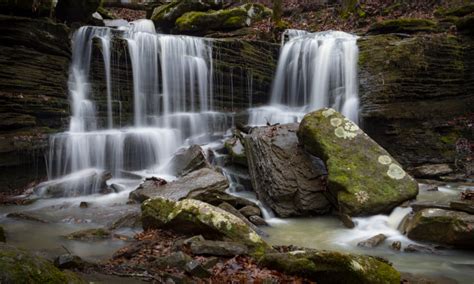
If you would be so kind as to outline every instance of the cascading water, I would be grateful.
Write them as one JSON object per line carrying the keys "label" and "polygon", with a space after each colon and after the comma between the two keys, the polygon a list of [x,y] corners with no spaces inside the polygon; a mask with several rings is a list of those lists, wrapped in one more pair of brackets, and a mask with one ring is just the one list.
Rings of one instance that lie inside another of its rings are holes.
{"label": "cascading water", "polygon": [[[206,141],[215,132],[227,129],[226,115],[212,111],[212,42],[199,38],[156,34],[153,23],[147,20],[139,20],[117,30],[101,27],[82,27],[76,33],[73,40],[73,61],[71,66],[69,87],[72,107],[72,115],[69,131],[51,137],[48,165],[49,179],[64,178],[65,175],[83,172],[88,169],[111,171],[113,177],[120,177],[124,171],[151,170],[166,161],[178,148],[187,142]],[[114,112],[112,105],[113,100],[111,70],[111,43],[113,39],[125,40],[128,46],[133,75],[133,126],[126,128],[114,128],[114,116],[122,114]],[[107,121],[104,128],[98,122],[95,103],[91,98],[89,75],[92,47],[95,37],[101,42],[106,83],[107,111]],[[95,193],[94,189],[71,185],[71,189],[64,195],[77,195]]]}
{"label": "cascading water", "polygon": [[358,57],[357,37],[347,33],[336,31],[313,33],[296,30],[287,30],[283,36],[283,41],[288,40],[282,48],[273,85],[270,106],[250,109],[249,125],[263,125],[267,123],[287,123],[300,121],[304,114],[321,108],[330,106],[341,112],[348,118],[357,123],[359,102],[358,95],[357,61]]}

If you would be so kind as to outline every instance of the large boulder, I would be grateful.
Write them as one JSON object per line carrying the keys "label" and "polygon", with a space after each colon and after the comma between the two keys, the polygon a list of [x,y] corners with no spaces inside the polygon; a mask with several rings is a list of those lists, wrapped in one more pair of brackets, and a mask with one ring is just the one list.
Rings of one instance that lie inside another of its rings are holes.
{"label": "large boulder", "polygon": [[10,0],[5,0],[0,2],[0,8],[1,14],[10,14],[18,16],[35,17],[47,17],[51,15],[54,8],[54,0],[18,0],[14,1]]}
{"label": "large boulder", "polygon": [[162,197],[176,201],[196,195],[202,192],[211,191],[224,191],[229,186],[227,178],[222,174],[212,169],[206,168],[202,168],[202,169],[195,171],[176,180],[170,183],[165,184],[157,183],[154,179],[147,180],[143,183],[135,190],[130,193],[130,198],[140,202],[142,202],[149,198],[158,197]]}
{"label": "large boulder", "polygon": [[309,250],[310,249],[283,253],[269,253],[264,255],[260,261],[261,265],[292,275],[296,275],[305,277],[318,283],[371,283],[375,284],[384,283],[391,283],[396,284],[400,283],[400,273],[389,264],[374,257],[341,253],[336,252]]}
{"label": "large boulder", "polygon": [[183,176],[196,170],[207,167],[211,167],[207,160],[203,150],[199,145],[193,145],[188,148],[179,150],[173,157],[170,162],[170,166],[172,173],[179,176]]}
{"label": "large boulder", "polygon": [[326,190],[326,170],[323,164],[319,159],[308,154],[298,144],[297,134],[298,124],[283,125],[254,128],[251,133],[245,137],[245,149],[248,160],[250,174],[252,181],[252,185],[260,200],[273,209],[278,216],[285,217],[328,213],[331,207],[329,202],[325,196]]}
{"label": "large boulder", "polygon": [[191,0],[177,1],[176,0],[169,3],[159,6],[154,9],[152,14],[151,19],[155,24],[158,28],[164,31],[168,31],[173,28],[175,23],[177,19],[187,12],[198,11],[206,11],[210,9],[210,6],[204,1],[195,1]]}
{"label": "large boulder", "polygon": [[72,273],[70,272],[62,272],[46,259],[30,254],[23,250],[4,244],[0,243],[0,282],[3,283],[79,283],[86,283]]}
{"label": "large boulder", "polygon": [[92,18],[92,14],[97,11],[101,3],[101,0],[59,0],[56,6],[56,17],[61,20],[69,23],[78,22],[87,22]]}
{"label": "large boulder", "polygon": [[158,197],[144,201],[141,207],[142,211],[142,221],[144,230],[161,228],[170,229],[181,233],[195,235],[202,234],[207,240],[231,240],[246,245],[249,249],[251,254],[258,256],[270,249],[270,246],[258,236],[258,234],[254,231],[239,218],[221,209],[200,201],[191,199],[186,199],[178,202]]}
{"label": "large boulder", "polygon": [[451,245],[456,247],[474,249],[474,215],[464,212],[455,211],[433,208],[428,208],[417,212],[406,221],[405,229],[408,237],[414,240],[433,242],[447,245]]}
{"label": "large boulder", "polygon": [[252,23],[272,14],[271,10],[260,4],[246,4],[239,7],[215,11],[202,12],[198,11],[189,12],[184,14],[176,20],[176,28],[178,32],[193,33],[204,33],[217,30],[229,30],[242,28],[250,25]]}
{"label": "large boulder", "polygon": [[341,213],[352,216],[367,215],[389,212],[395,207],[405,201],[415,198],[418,192],[417,182],[403,170],[399,163],[384,149],[375,142],[354,123],[333,109],[327,108],[307,114],[302,121],[298,133],[299,141],[309,152],[325,160],[329,174],[328,179],[328,188],[333,201]]}

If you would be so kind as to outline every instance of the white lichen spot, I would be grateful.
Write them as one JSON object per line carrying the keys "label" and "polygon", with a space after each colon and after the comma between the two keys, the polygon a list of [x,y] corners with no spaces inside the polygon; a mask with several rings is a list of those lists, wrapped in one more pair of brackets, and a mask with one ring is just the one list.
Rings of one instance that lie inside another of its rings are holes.
{"label": "white lichen spot", "polygon": [[293,251],[289,252],[289,254],[294,255],[303,254],[307,252],[303,250],[295,250],[297,251]]}
{"label": "white lichen spot", "polygon": [[342,123],[342,119],[335,117],[337,118],[332,118],[330,121],[330,122],[333,127],[337,127],[341,125]]}
{"label": "white lichen spot", "polygon": [[351,261],[351,265],[354,271],[361,271],[361,270],[363,271],[364,270],[362,266],[363,265],[360,265],[357,261],[353,260]]}
{"label": "white lichen spot", "polygon": [[336,128],[334,132],[336,136],[336,137],[341,138],[348,139],[352,139],[356,137],[357,136],[357,132],[347,131],[341,126],[340,126]]}
{"label": "white lichen spot", "polygon": [[252,243],[257,243],[261,242],[261,238],[254,232],[252,230],[249,234],[249,237],[250,241],[254,242]]}
{"label": "white lichen spot", "polygon": [[404,178],[406,175],[405,171],[399,166],[396,164],[392,164],[394,163],[390,164],[389,168],[387,172],[387,175],[393,179],[399,180]]}
{"label": "white lichen spot", "polygon": [[378,162],[381,164],[385,165],[389,165],[392,161],[392,159],[387,155],[382,155],[378,157]]}
{"label": "white lichen spot", "polygon": [[355,196],[358,202],[362,204],[363,203],[367,202],[369,198],[369,196],[367,192],[365,191],[360,191],[356,193]]}
{"label": "white lichen spot", "polygon": [[332,115],[336,112],[334,109],[330,108],[327,109],[322,112],[322,115],[327,118],[328,117]]}

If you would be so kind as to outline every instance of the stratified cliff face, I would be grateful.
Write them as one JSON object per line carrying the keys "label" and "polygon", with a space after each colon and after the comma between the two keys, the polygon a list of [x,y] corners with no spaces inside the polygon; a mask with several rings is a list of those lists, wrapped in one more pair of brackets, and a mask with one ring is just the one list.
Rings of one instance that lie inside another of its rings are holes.
{"label": "stratified cliff face", "polygon": [[[48,133],[57,132],[63,129],[67,125],[69,114],[69,106],[67,90],[68,69],[71,55],[69,33],[67,27],[61,24],[57,24],[47,19],[35,19],[0,15],[0,171],[4,174],[0,176],[0,191],[5,191],[17,186],[37,164],[44,164],[43,152],[47,146],[47,139]],[[17,174],[12,176],[9,172]]]}
{"label": "stratified cliff face", "polygon": [[474,91],[474,38],[441,34],[421,34],[410,36],[384,35],[368,36],[359,40],[360,55],[359,60],[360,78],[361,114],[363,121],[363,127],[370,136],[388,150],[397,160],[406,165],[416,165],[428,163],[454,163],[456,156],[456,145],[467,140],[473,141]]}

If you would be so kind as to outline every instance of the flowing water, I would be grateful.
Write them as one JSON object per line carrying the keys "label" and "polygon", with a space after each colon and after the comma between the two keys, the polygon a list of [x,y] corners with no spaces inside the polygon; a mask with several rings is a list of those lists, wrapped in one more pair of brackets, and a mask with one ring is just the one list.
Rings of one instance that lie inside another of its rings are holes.
{"label": "flowing water", "polygon": [[325,107],[332,107],[339,111],[354,122],[358,123],[359,100],[358,95],[357,62],[358,58],[357,37],[347,33],[336,31],[313,33],[296,30],[288,30],[282,38],[284,44],[281,50],[271,96],[270,106],[250,109],[249,125],[261,125],[279,123],[299,122],[306,113]]}
{"label": "flowing water", "polygon": [[[224,166],[225,156],[220,150],[233,118],[228,114],[215,111],[213,103],[213,90],[212,41],[200,38],[157,34],[152,23],[143,19],[115,29],[107,27],[82,27],[75,33],[73,41],[73,59],[70,71],[69,86],[72,113],[69,131],[51,136],[48,160],[48,181],[38,187],[37,194],[41,195],[51,185],[66,183],[68,190],[59,198],[45,198],[27,206],[0,207],[0,222],[7,232],[8,242],[53,256],[64,253],[64,247],[87,260],[105,260],[126,243],[118,238],[96,242],[82,242],[67,240],[61,236],[81,229],[103,227],[127,213],[139,211],[139,206],[127,204],[128,194],[139,185],[144,177],[155,176],[173,180],[166,166],[175,151],[195,143],[201,144],[206,151],[214,152],[214,164]],[[357,65],[357,37],[341,32],[308,33],[303,31],[291,30],[286,32],[273,88],[270,105],[258,108],[250,108],[250,124],[298,122],[306,112],[322,107],[333,106],[354,121],[358,122]],[[261,207],[264,217],[271,226],[265,229],[270,235],[268,241],[274,244],[286,244],[323,249],[330,249],[376,255],[388,258],[400,271],[447,276],[464,283],[472,283],[474,260],[471,254],[453,250],[443,250],[435,254],[395,252],[388,247],[392,241],[400,241],[405,245],[412,243],[396,229],[410,209],[398,208],[389,216],[380,215],[355,219],[357,226],[353,229],[345,229],[338,219],[330,216],[298,219],[278,219],[250,190],[248,172],[226,166],[223,171],[230,181],[228,192],[254,201]],[[114,59],[111,55],[112,42],[117,39],[125,41],[128,48],[133,76],[133,123],[122,128],[122,112],[113,105],[119,98],[114,95],[111,68]],[[100,42],[104,64],[106,109],[106,118],[101,120],[93,97],[90,79],[91,59],[94,40]],[[459,194],[459,187],[441,187],[439,192],[420,192],[418,200],[445,201]],[[387,234],[388,238],[379,248],[363,249],[358,247],[356,243],[380,233]],[[9,212],[27,212],[48,221],[48,224],[4,218]],[[107,185],[119,188],[118,192],[105,195],[98,194],[104,170],[110,172],[113,178],[107,181]],[[139,230],[123,229],[114,233],[131,236]],[[251,73],[246,80],[251,95],[253,79]],[[82,201],[89,202],[89,208],[83,209],[78,206]],[[252,107],[252,95],[248,105]]]}

